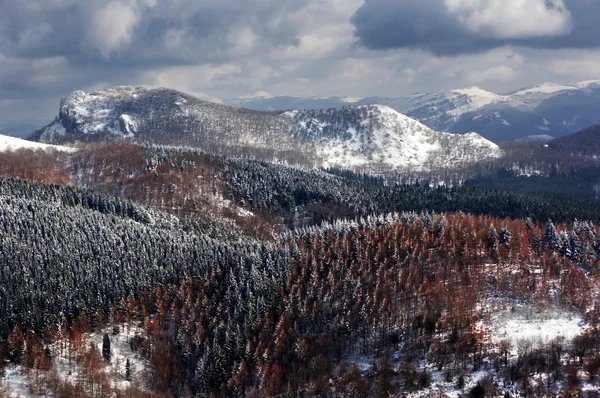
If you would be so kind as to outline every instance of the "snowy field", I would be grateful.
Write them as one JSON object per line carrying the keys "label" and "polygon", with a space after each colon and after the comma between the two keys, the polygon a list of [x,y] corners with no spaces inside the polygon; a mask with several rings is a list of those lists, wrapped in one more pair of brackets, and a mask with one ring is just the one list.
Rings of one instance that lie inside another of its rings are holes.
{"label": "snowy field", "polygon": [[[143,330],[125,325],[119,327],[119,333],[114,334],[112,327],[107,328],[101,332],[89,334],[84,337],[84,347],[94,346],[101,356],[104,332],[108,334],[111,342],[111,361],[102,369],[110,382],[111,388],[126,391],[130,386],[134,386],[143,391],[147,379],[146,368],[146,361],[130,349],[130,340],[137,335],[142,335]],[[85,370],[75,349],[67,341],[58,341],[51,346],[52,362],[57,374],[60,379],[73,385],[81,384],[85,385]],[[0,398],[40,397],[53,396],[53,394],[39,394],[33,395],[30,390],[30,383],[25,370],[22,366],[9,365],[6,369],[4,376],[0,378]],[[128,359],[130,363],[130,380],[126,380],[126,365]]]}
{"label": "snowy field", "polygon": [[66,146],[51,145],[45,144],[29,141],[14,137],[4,135],[0,135],[0,152],[22,149],[31,149],[35,150],[39,149],[44,150],[52,149],[60,151],[69,152],[74,151],[74,148],[64,147]]}
{"label": "snowy field", "polygon": [[493,340],[497,342],[505,339],[509,339],[513,341],[524,340],[540,340],[543,342],[547,342],[559,337],[564,337],[568,342],[584,331],[584,325],[580,316],[572,313],[551,311],[547,312],[539,312],[533,309],[523,308],[515,311],[497,315],[493,320],[494,329],[492,335]]}

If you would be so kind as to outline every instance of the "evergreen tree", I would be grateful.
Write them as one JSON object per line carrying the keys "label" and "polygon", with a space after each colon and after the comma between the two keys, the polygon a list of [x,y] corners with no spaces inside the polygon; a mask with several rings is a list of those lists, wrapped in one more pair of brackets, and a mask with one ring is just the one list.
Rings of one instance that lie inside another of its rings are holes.
{"label": "evergreen tree", "polygon": [[125,380],[127,381],[131,381],[131,367],[130,360],[128,359],[126,360],[125,369]]}
{"label": "evergreen tree", "polygon": [[109,336],[106,332],[103,337],[102,351],[102,355],[104,359],[106,362],[110,362],[112,353],[111,350],[111,344]]}

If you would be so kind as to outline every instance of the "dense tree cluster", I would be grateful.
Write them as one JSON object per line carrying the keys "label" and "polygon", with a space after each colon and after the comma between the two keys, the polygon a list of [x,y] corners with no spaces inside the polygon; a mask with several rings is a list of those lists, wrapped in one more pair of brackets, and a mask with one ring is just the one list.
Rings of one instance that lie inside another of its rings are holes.
{"label": "dense tree cluster", "polygon": [[[114,143],[85,146],[66,158],[58,158],[51,181],[42,180],[43,171],[28,170],[29,179],[79,187],[40,184],[13,178],[0,177],[0,366],[4,357],[45,372],[53,366],[46,349],[59,327],[74,342],[82,331],[93,331],[92,318],[143,326],[144,333],[130,343],[151,364],[150,390],[166,396],[276,396],[295,394],[307,396],[386,396],[393,391],[412,391],[430,386],[432,366],[463,387],[466,371],[490,365],[499,379],[482,379],[470,393],[475,397],[503,392],[498,382],[529,395],[565,389],[565,395],[576,396],[583,376],[594,384],[600,378],[598,285],[600,276],[600,209],[593,199],[553,194],[519,194],[501,190],[387,184],[389,180],[336,170],[321,172],[241,158],[229,158],[191,149]],[[545,310],[554,308],[580,314],[589,328],[572,343],[493,341],[489,323],[495,312],[517,304]],[[79,350],[93,387],[108,395],[112,388],[100,370],[113,356],[108,334],[102,350]],[[52,375],[53,391],[67,391],[65,396],[82,396],[86,393]],[[354,359],[367,358],[372,364],[370,372],[362,372]],[[0,163],[1,172],[19,177],[20,169]],[[15,152],[10,161],[15,164],[29,152]],[[239,231],[270,238],[259,240],[244,237]],[[276,227],[286,227],[288,232],[275,236]]]}
{"label": "dense tree cluster", "polygon": [[[529,393],[534,387],[533,377],[539,374],[550,389],[557,390],[557,383],[568,379],[568,362],[564,362],[565,342],[556,341],[546,344],[519,342],[517,358],[508,362],[507,352],[515,342],[493,342],[486,326],[499,298],[532,306],[570,308],[584,314],[590,320],[598,318],[598,297],[588,293],[597,284],[599,267],[597,239],[600,230],[584,222],[567,231],[561,227],[557,235],[579,236],[582,250],[576,262],[561,254],[548,233],[530,223],[456,214],[441,216],[405,214],[364,220],[359,223],[338,222],[324,227],[304,229],[285,236],[280,244],[288,260],[250,263],[234,268],[215,267],[206,277],[189,280],[179,287],[160,287],[142,300],[128,304],[129,316],[145,323],[146,335],[140,346],[153,347],[149,358],[154,368],[154,389],[179,396],[190,390],[201,396],[278,396],[288,394],[323,395],[387,396],[388,392],[416,390],[427,386],[431,377],[417,365],[423,357],[452,378],[491,362],[505,382]],[[596,375],[595,356],[599,333],[593,321],[593,328],[575,342],[568,355]],[[378,362],[370,379],[354,366],[351,358],[366,356]],[[490,395],[497,385],[483,381],[479,387]],[[389,361],[393,356],[401,359],[400,366]],[[590,273],[582,272],[578,264],[585,264]]]}
{"label": "dense tree cluster", "polygon": [[242,238],[225,241],[211,238],[199,225],[194,228],[176,219],[157,212],[149,213],[139,206],[101,193],[30,183],[21,180],[1,179],[0,184],[0,299],[0,336],[6,337],[16,325],[39,331],[62,318],[62,314],[72,316],[83,312],[108,311],[112,305],[127,297],[140,295],[160,283],[173,283],[192,276],[200,276],[213,266],[233,266],[246,257],[252,258],[257,251],[256,242]]}
{"label": "dense tree cluster", "polygon": [[277,214],[289,225],[306,225],[336,218],[363,216],[398,211],[421,211],[450,212],[461,211],[466,213],[491,215],[497,217],[530,218],[538,222],[544,222],[551,219],[562,223],[577,219],[600,221],[600,209],[596,200],[566,195],[542,193],[521,194],[503,190],[466,187],[432,187],[420,184],[386,186],[379,184],[383,179],[370,179],[363,175],[351,174],[351,179],[341,178],[319,171],[310,171],[285,165],[275,164],[246,159],[217,157],[193,149],[160,147],[146,147],[147,156],[153,164],[178,164],[172,160],[182,156],[197,160],[199,163],[208,164],[217,180],[223,182],[223,196],[246,208],[265,215]]}

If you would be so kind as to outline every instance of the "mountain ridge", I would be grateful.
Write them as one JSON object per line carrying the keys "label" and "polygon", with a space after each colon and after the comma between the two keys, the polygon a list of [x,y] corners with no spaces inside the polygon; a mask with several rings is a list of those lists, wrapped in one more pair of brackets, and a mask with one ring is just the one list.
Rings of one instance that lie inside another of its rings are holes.
{"label": "mountain ridge", "polygon": [[87,141],[131,139],[142,143],[188,146],[218,153],[258,157],[264,160],[282,159],[287,162],[315,167],[346,167],[350,165],[352,169],[380,173],[405,169],[421,171],[442,168],[461,166],[502,156],[499,147],[476,134],[456,135],[438,132],[384,105],[360,105],[310,111],[280,112],[258,111],[205,101],[191,95],[168,89],[125,86],[120,86],[89,94],[77,90],[61,99],[59,114],[52,123],[34,133],[30,139],[44,143],[59,143],[79,140]]}
{"label": "mountain ridge", "polygon": [[[416,119],[434,130],[462,134],[474,131],[494,142],[510,141],[533,135],[545,134],[556,137],[576,132],[600,122],[600,114],[596,111],[600,105],[600,80],[590,80],[567,85],[546,82],[526,87],[504,94],[499,94],[484,90],[476,86],[461,89],[441,90],[398,97],[366,97],[358,100],[353,104],[360,105],[380,104],[389,106],[399,112]],[[283,97],[236,99],[225,102],[257,110],[282,110],[291,109],[290,105],[297,109],[317,109],[346,106],[341,97],[315,98]]]}

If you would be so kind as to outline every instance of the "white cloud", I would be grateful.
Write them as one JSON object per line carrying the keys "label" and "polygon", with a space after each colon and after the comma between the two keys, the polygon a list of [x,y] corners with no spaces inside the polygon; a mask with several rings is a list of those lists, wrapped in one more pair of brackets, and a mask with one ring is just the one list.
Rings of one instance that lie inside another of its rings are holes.
{"label": "white cloud", "polygon": [[93,12],[90,25],[87,32],[87,41],[93,47],[99,50],[103,57],[109,58],[112,53],[125,47],[131,43],[133,31],[140,21],[136,8],[136,4],[128,4],[118,1],[112,1]]}
{"label": "white cloud", "polygon": [[159,87],[166,87],[203,97],[209,97],[204,90],[214,91],[224,86],[229,87],[241,83],[238,76],[243,72],[239,66],[231,64],[223,64],[221,65],[199,65],[187,66],[167,67],[148,71],[140,75],[139,83]]}
{"label": "white cloud", "polygon": [[252,28],[248,26],[244,26],[240,27],[236,27],[232,29],[227,37],[228,41],[231,46],[230,53],[233,55],[246,55],[254,51],[258,43],[259,38]]}
{"label": "white cloud", "polygon": [[471,31],[486,37],[497,39],[525,39],[541,37],[550,37],[568,34],[572,28],[571,15],[562,0],[444,0],[448,11],[453,14]]}
{"label": "white cloud", "polygon": [[599,79],[600,77],[600,71],[598,67],[600,64],[600,51],[583,51],[569,50],[563,52],[560,57],[555,57],[555,59],[550,62],[550,70],[557,75],[563,76],[572,80]]}

